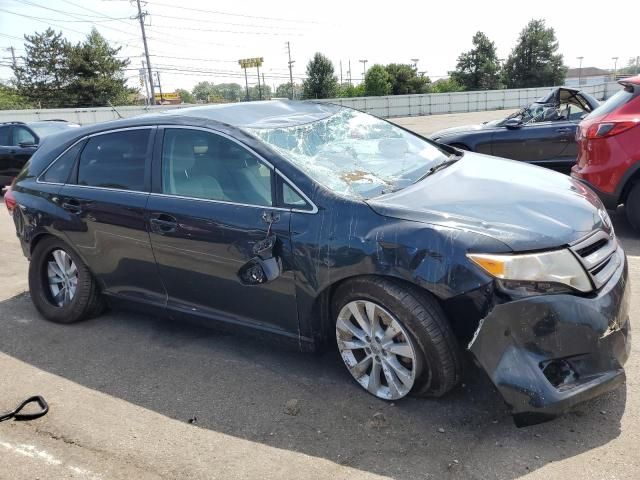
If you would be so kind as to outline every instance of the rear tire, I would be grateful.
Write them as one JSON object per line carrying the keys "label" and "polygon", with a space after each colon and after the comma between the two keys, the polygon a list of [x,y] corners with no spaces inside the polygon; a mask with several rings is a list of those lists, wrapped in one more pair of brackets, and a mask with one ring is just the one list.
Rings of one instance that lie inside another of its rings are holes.
{"label": "rear tire", "polygon": [[29,266],[29,287],[32,300],[37,310],[48,320],[56,323],[69,324],[97,316],[103,311],[105,305],[96,282],[88,268],[77,254],[64,242],[53,237],[41,240],[35,247]]}
{"label": "rear tire", "polygon": [[636,232],[640,232],[640,181],[637,181],[631,188],[625,202],[625,210],[626,216],[629,222]]}
{"label": "rear tire", "polygon": [[[403,397],[409,393],[420,396],[438,397],[444,395],[458,383],[461,373],[461,357],[457,341],[440,305],[428,292],[380,277],[362,277],[347,282],[340,286],[333,296],[332,307],[333,317],[336,321],[336,332],[339,351],[345,364],[358,383],[370,393],[385,400],[394,400]],[[357,328],[359,324],[353,311],[358,307],[365,319],[371,316],[378,319],[382,328],[380,335],[375,335],[372,329],[365,335]],[[411,373],[399,390],[391,385],[388,375],[389,368],[398,368],[398,363]],[[395,329],[401,332],[392,342],[386,343],[390,348],[385,352],[380,349],[394,320],[397,324]],[[374,371],[377,357],[379,365],[377,372],[382,386],[378,384]],[[363,360],[371,356],[370,366],[364,369]],[[401,348],[405,351],[401,354],[394,354],[393,349],[397,352]],[[383,337],[383,342],[378,341],[375,337]]]}

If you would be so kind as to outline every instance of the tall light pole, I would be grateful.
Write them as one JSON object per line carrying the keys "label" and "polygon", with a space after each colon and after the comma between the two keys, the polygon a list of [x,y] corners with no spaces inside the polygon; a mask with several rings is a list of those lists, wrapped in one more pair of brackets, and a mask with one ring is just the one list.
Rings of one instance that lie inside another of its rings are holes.
{"label": "tall light pole", "polygon": [[617,75],[617,62],[619,58],[620,57],[612,57],[612,60],[614,60],[614,70],[613,79],[615,82]]}
{"label": "tall light pole", "polygon": [[581,84],[582,65],[583,58],[585,57],[581,56],[578,56],[580,57],[576,57],[579,61],[579,79],[578,86],[582,85]]}
{"label": "tall light pole", "polygon": [[366,63],[369,61],[366,59],[362,59],[358,61],[362,63],[363,63],[363,82],[366,75]]}
{"label": "tall light pole", "polygon": [[146,65],[150,88],[150,105],[155,105],[155,93],[154,84],[147,41],[144,23],[144,17],[147,13],[143,14],[141,8],[140,0],[136,0],[138,11],[137,19],[139,19],[141,30],[146,60]]}
{"label": "tall light pole", "polygon": [[418,58],[412,58],[411,61],[413,62],[413,66],[417,71],[417,64],[419,60]]}

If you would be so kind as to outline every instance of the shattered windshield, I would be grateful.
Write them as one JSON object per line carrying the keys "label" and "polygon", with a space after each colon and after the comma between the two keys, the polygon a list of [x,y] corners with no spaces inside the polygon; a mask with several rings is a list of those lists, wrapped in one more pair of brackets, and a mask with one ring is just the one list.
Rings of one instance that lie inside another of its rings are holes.
{"label": "shattered windshield", "polygon": [[249,128],[249,132],[267,144],[319,183],[338,193],[366,199],[403,188],[417,181],[431,168],[447,160],[447,156],[431,143],[378,118],[350,109],[340,109],[337,113],[327,118],[306,124],[280,128]]}

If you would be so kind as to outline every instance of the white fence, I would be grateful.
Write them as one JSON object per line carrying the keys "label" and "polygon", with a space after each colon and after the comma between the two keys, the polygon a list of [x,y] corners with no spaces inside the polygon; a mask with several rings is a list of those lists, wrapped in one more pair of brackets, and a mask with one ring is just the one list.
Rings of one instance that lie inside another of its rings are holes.
{"label": "white fence", "polygon": [[[326,99],[318,101],[348,106],[382,117],[414,116],[481,111],[516,108],[530,103],[548,93],[549,87],[536,88],[431,94]],[[177,106],[154,106],[150,107],[136,106],[65,109],[21,110],[0,110],[0,121],[29,121],[53,119],[61,119],[84,125],[117,119],[121,116],[126,118],[176,108],[182,108],[189,105]],[[603,84],[582,86],[583,90],[600,100],[608,98],[621,88],[615,81]]]}
{"label": "white fence", "polygon": [[[498,110],[503,109],[512,109],[527,105],[550,92],[550,86],[540,88],[497,90],[467,92],[369,97],[359,97],[319,100],[353,108],[382,117],[418,116],[440,114]],[[582,90],[592,95],[599,100],[607,99],[618,91],[621,87],[615,81],[603,84],[582,86]]]}

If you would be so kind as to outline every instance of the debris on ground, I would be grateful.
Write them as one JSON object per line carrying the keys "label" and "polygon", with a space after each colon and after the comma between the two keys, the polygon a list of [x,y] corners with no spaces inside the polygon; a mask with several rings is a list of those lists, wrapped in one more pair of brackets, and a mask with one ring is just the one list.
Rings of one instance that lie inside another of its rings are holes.
{"label": "debris on ground", "polygon": [[291,399],[286,402],[285,407],[285,414],[292,416],[296,416],[300,412],[299,401],[296,399]]}

